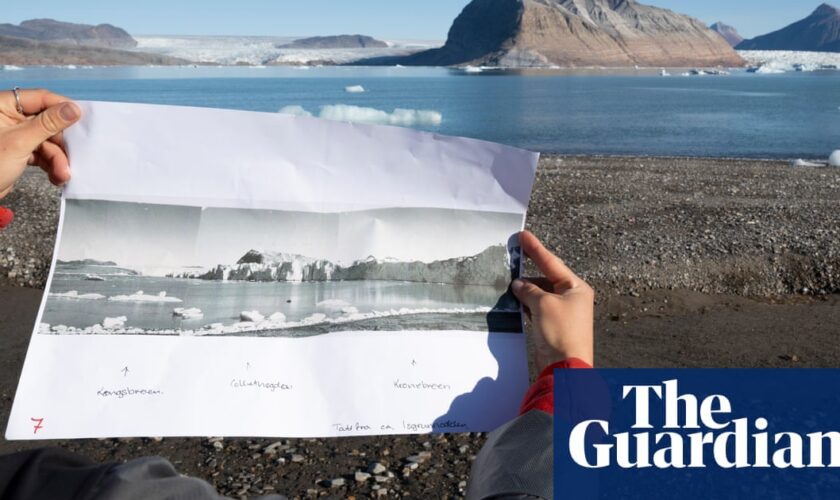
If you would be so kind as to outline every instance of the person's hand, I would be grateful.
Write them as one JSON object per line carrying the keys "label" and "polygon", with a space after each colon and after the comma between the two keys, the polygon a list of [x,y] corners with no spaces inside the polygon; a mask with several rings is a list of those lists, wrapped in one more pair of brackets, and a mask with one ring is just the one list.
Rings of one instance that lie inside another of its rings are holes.
{"label": "person's hand", "polygon": [[510,288],[524,306],[533,328],[537,367],[540,372],[552,364],[572,358],[577,358],[591,365],[594,363],[594,291],[589,285],[578,277],[557,257],[544,247],[532,233],[526,231],[520,234],[520,243],[524,254],[532,260],[543,274],[545,278],[515,280]]}
{"label": "person's hand", "polygon": [[0,200],[11,191],[16,180],[21,176],[28,165],[39,166],[47,173],[51,182],[56,185],[62,185],[70,179],[69,162],[66,153],[62,133],[65,129],[78,121],[81,115],[81,109],[65,97],[43,90],[20,90],[19,95],[23,114],[19,112],[13,91],[0,92]]}

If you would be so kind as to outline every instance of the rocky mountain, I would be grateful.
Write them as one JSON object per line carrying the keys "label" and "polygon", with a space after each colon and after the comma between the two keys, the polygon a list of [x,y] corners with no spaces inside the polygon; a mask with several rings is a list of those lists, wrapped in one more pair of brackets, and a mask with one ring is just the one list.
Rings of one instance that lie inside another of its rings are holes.
{"label": "rocky mountain", "polygon": [[632,0],[473,0],[463,10],[451,27],[446,44],[440,48],[418,53],[402,59],[378,62],[411,65],[486,65],[514,67],[543,67],[556,65],[566,67],[604,66],[610,67],[645,66],[741,66],[745,63],[722,38],[698,20],[663,9],[644,5]]}
{"label": "rocky mountain", "polygon": [[288,44],[278,45],[277,48],[286,49],[348,49],[371,48],[387,48],[389,44],[369,36],[359,35],[340,35],[336,36],[327,36],[313,37],[296,40]]}
{"label": "rocky mountain", "polygon": [[118,65],[173,65],[190,64],[186,60],[160,55],[106,48],[43,42],[16,37],[0,36],[0,64],[9,65],[99,65],[103,66]]}
{"label": "rocky mountain", "polygon": [[475,256],[461,257],[427,263],[394,261],[390,259],[382,260],[371,257],[343,266],[324,260],[313,259],[301,255],[261,252],[253,249],[247,253],[234,265],[220,265],[205,273],[181,274],[176,277],[193,279],[227,281],[282,281],[299,282],[372,280],[454,284],[459,285],[488,285],[503,289],[507,287],[511,277],[508,252],[504,245],[490,247]]}
{"label": "rocky mountain", "polygon": [[735,47],[743,41],[744,39],[735,28],[722,22],[716,22],[710,26],[710,29],[723,37],[731,47]]}
{"label": "rocky mountain", "polygon": [[780,50],[801,51],[840,52],[840,9],[828,4],[822,4],[809,16],[780,30],[742,42],[737,46],[737,50]]}
{"label": "rocky mountain", "polygon": [[137,47],[137,42],[124,30],[109,24],[91,25],[69,23],[48,19],[35,19],[22,22],[18,25],[8,24],[0,24],[0,36],[6,36],[42,42],[56,43],[62,45],[76,45],[125,49]]}

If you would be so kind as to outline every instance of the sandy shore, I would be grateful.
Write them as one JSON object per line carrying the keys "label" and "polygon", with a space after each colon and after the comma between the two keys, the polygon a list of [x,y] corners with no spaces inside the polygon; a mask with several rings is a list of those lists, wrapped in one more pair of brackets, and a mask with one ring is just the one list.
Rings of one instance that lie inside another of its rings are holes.
{"label": "sandy shore", "polygon": [[[599,295],[597,311],[597,364],[607,367],[840,367],[840,201],[840,169],[792,168],[785,162],[695,159],[547,157],[542,160],[527,225],[595,287]],[[155,454],[171,458],[184,472],[211,480],[225,494],[236,496],[274,491],[290,496],[325,495],[375,495],[373,482],[356,483],[352,475],[375,461],[382,462],[395,477],[377,487],[389,496],[456,497],[462,495],[471,459],[483,442],[482,435],[462,435],[286,441],[267,453],[268,440],[224,440],[221,449],[206,439],[114,440],[55,443],[103,461]],[[0,339],[1,394],[0,420],[6,421],[37,309],[51,254],[56,215],[56,192],[40,183],[40,177],[28,176],[3,203],[16,210],[17,222],[0,235],[0,311],[4,332]],[[433,457],[405,476],[404,459],[421,451],[431,451]],[[318,485],[320,481],[345,477],[347,486],[334,489]],[[1,441],[0,453],[36,445]]]}

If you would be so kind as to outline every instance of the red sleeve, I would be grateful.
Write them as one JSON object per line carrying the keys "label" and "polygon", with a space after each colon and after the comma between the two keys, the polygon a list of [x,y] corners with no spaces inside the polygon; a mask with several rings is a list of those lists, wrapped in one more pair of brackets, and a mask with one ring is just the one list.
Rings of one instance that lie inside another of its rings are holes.
{"label": "red sleeve", "polygon": [[0,229],[3,229],[11,223],[14,218],[14,214],[11,210],[4,207],[0,207]]}
{"label": "red sleeve", "polygon": [[553,374],[555,369],[592,369],[593,367],[587,363],[577,358],[570,358],[570,359],[551,365],[542,371],[536,381],[530,388],[526,394],[520,409],[520,416],[532,410],[539,410],[553,415],[554,411],[554,378]]}

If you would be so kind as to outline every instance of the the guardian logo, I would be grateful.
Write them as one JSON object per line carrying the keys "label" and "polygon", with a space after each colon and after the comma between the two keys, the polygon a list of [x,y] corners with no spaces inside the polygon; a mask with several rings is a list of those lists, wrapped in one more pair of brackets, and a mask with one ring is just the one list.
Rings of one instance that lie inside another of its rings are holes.
{"label": "the guardian logo", "polygon": [[[678,380],[669,380],[657,385],[624,385],[621,398],[634,401],[635,419],[630,431],[611,434],[609,421],[603,420],[586,420],[575,425],[570,434],[568,444],[571,458],[577,465],[589,469],[616,467],[627,469],[653,468],[668,469],[719,467],[727,469],[738,468],[817,468],[840,467],[840,432],[768,432],[770,424],[767,418],[734,418],[732,405],[725,395],[711,395],[699,400],[694,394],[679,394]],[[656,415],[663,424],[657,429],[652,423],[651,414],[654,409],[665,414]],[[592,440],[587,437],[600,431],[605,435],[604,439]]]}

